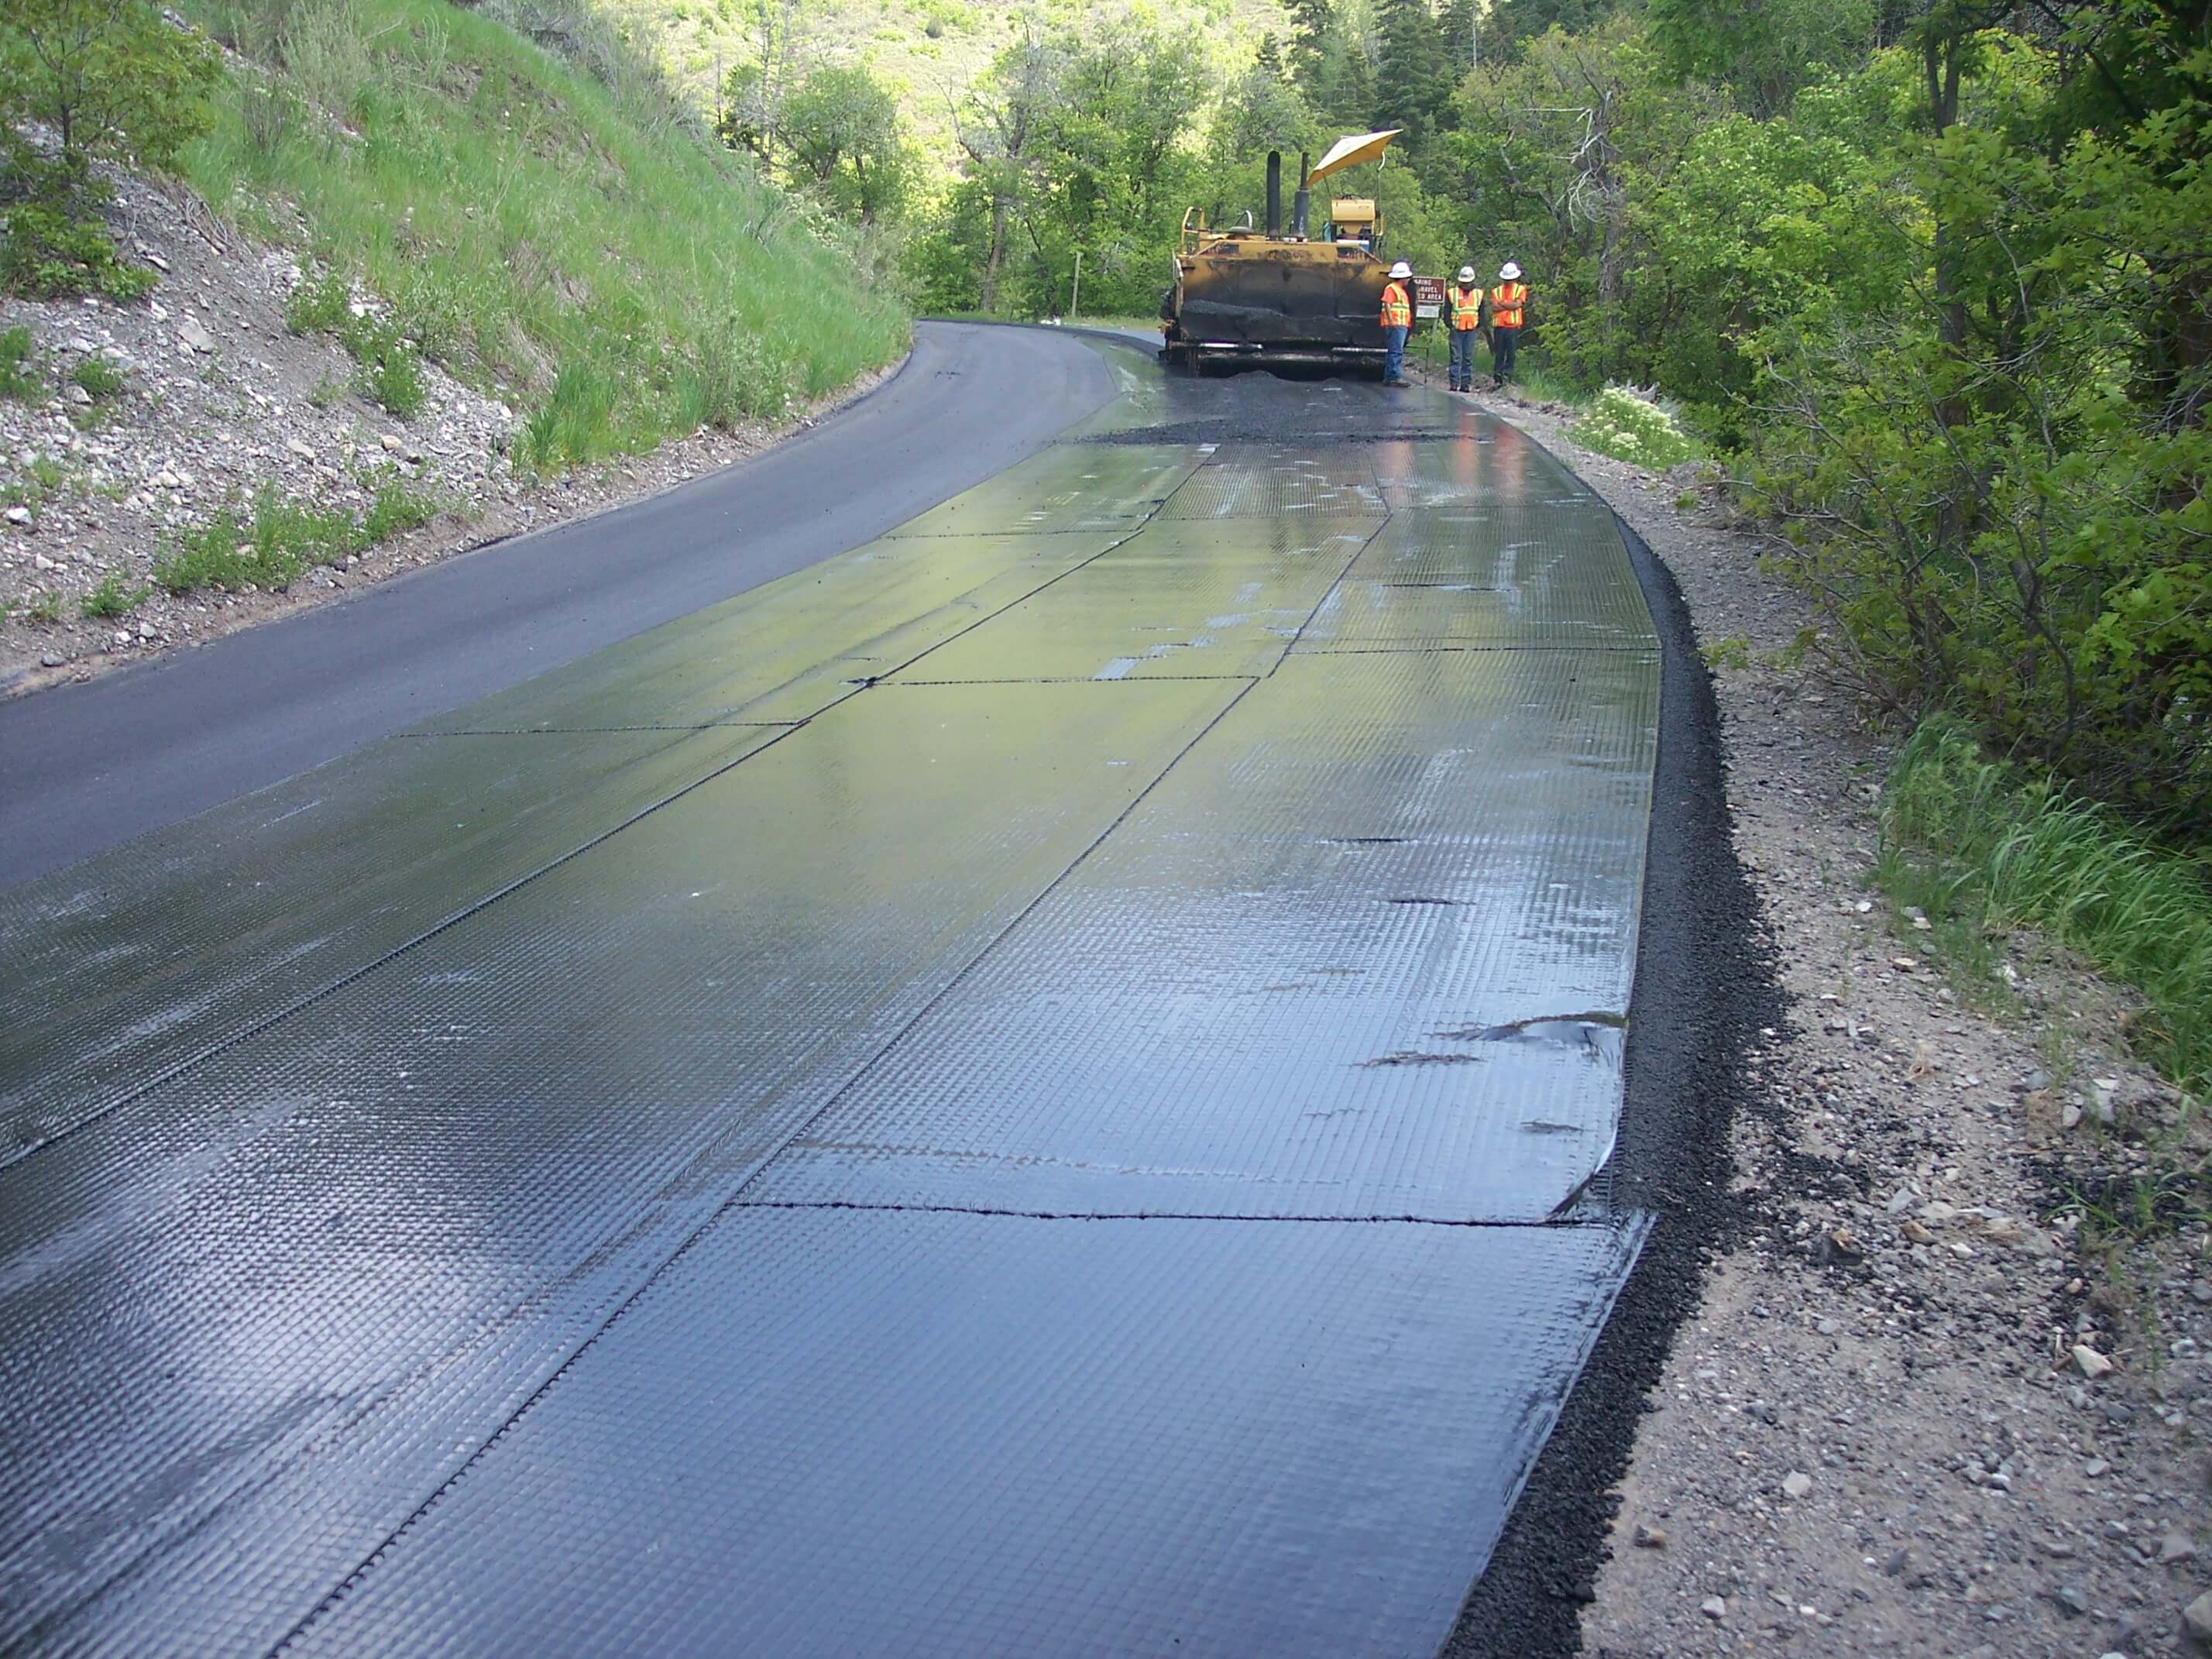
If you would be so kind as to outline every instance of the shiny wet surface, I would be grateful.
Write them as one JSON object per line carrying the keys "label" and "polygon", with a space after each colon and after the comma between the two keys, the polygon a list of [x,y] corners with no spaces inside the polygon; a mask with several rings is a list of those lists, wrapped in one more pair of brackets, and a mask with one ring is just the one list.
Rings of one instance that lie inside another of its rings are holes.
{"label": "shiny wet surface", "polygon": [[0,1373],[0,1645],[14,1650],[1427,1653],[1443,1638],[1633,1259],[1644,1222],[1605,1205],[1650,791],[1659,667],[1651,627],[1610,517],[1526,439],[1442,398],[1330,382],[1167,381],[1133,353],[1109,351],[1124,396],[1060,444],[852,553],[648,633],[0,898],[0,1301],[10,1334]]}

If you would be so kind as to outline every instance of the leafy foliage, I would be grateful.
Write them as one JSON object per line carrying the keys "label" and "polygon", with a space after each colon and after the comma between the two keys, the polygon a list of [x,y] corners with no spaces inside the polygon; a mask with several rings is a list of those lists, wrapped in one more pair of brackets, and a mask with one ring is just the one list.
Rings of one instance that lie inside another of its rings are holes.
{"label": "leafy foliage", "polygon": [[1656,470],[1663,470],[1694,457],[1697,449],[1666,410],[1628,387],[1607,387],[1573,423],[1574,438],[1587,447]]}
{"label": "leafy foliage", "polygon": [[[148,0],[12,0],[0,16],[0,206],[5,209],[4,234],[0,234],[0,289],[43,298],[97,293],[118,300],[137,298],[153,286],[155,274],[123,266],[98,216],[111,191],[94,166],[104,160],[167,169],[209,123],[209,94],[220,72],[214,46],[198,32],[173,26]],[[33,125],[52,134],[50,143],[33,137]]]}

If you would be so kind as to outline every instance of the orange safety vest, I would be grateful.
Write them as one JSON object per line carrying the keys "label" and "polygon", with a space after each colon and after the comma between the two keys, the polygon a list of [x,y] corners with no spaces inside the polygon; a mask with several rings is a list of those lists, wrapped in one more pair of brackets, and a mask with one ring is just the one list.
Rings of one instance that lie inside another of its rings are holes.
{"label": "orange safety vest", "polygon": [[1522,310],[1528,296],[1528,286],[1521,283],[1500,283],[1491,290],[1492,327],[1518,329],[1522,326]]}
{"label": "orange safety vest", "polygon": [[1382,292],[1381,306],[1381,325],[1385,328],[1398,327],[1410,328],[1412,324],[1412,307],[1407,288],[1401,283],[1394,280],[1389,283]]}
{"label": "orange safety vest", "polygon": [[1449,289],[1448,296],[1450,305],[1450,326],[1455,331],[1472,331],[1479,327],[1483,290],[1480,287],[1462,289],[1455,285]]}

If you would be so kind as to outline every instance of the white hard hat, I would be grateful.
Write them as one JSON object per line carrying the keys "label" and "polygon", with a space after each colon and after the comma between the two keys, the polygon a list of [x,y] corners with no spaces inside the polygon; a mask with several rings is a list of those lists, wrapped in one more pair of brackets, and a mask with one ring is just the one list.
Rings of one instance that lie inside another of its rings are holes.
{"label": "white hard hat", "polygon": [[1392,279],[1409,277],[1413,274],[1409,263],[1401,260],[1393,264],[1389,274]]}
{"label": "white hard hat", "polygon": [[1522,275],[1521,268],[1514,262],[1509,261],[1501,268],[1500,276],[1502,280],[1509,282],[1518,280]]}
{"label": "white hard hat", "polygon": [[1474,283],[1476,275],[1474,268],[1470,265],[1465,265],[1458,271],[1458,279],[1462,284]]}

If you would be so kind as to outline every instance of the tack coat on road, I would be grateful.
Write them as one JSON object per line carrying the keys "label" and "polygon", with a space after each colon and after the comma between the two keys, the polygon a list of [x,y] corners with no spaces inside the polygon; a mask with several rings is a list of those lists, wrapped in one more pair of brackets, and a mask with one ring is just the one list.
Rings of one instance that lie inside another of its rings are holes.
{"label": "tack coat on road", "polygon": [[1528,440],[1461,404],[1333,382],[1167,381],[1137,352],[1060,340],[1110,367],[1119,395],[1051,447],[855,550],[438,715],[311,771],[0,896],[8,1030],[0,1059],[0,1303],[11,1332],[0,1419],[13,1501],[0,1516],[0,1644],[11,1651],[1430,1654],[1443,1641],[1635,1258],[1647,1221],[1607,1199],[1650,794],[1659,672],[1652,626],[1610,515]]}

